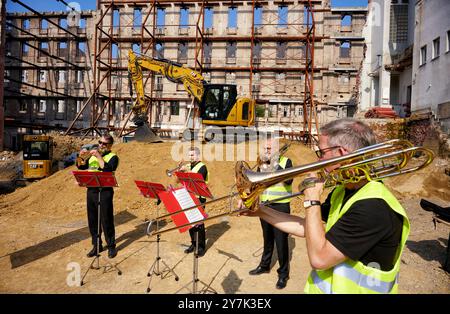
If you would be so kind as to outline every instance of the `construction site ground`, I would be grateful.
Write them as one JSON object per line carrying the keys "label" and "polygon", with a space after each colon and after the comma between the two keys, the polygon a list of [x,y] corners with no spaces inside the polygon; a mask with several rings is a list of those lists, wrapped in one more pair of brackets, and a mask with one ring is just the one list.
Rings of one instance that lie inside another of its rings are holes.
{"label": "construction site ground", "polygon": [[[157,207],[154,201],[141,196],[133,180],[141,180],[176,185],[175,180],[166,176],[165,170],[175,167],[177,163],[170,157],[174,142],[152,144],[132,142],[116,144],[113,149],[120,157],[120,164],[116,173],[120,187],[115,189],[114,201],[117,247],[119,251],[117,257],[109,261],[104,252],[100,260],[101,265],[110,262],[116,263],[123,273],[120,277],[114,269],[90,270],[82,287],[73,284],[88,268],[92,260],[85,255],[92,248],[86,214],[86,190],[77,185],[70,171],[75,170],[74,166],[59,171],[50,177],[33,183],[14,192],[0,196],[0,293],[146,293],[148,282],[147,272],[156,257],[156,237],[147,237],[146,232],[148,221],[157,216]],[[219,293],[296,294],[301,293],[311,268],[308,261],[305,239],[289,237],[291,256],[290,277],[286,289],[276,290],[277,272],[276,253],[273,258],[271,273],[251,277],[247,272],[257,266],[261,256],[263,243],[259,218],[228,216],[206,222],[207,252],[199,261],[199,280]],[[442,269],[446,255],[450,227],[442,223],[433,224],[433,214],[422,209],[419,204],[421,197],[447,208],[450,202],[450,181],[443,169],[449,165],[446,160],[437,158],[430,166],[420,171],[384,180],[404,206],[411,220],[411,231],[401,262],[399,293],[441,294],[450,293],[449,274]],[[174,231],[161,235],[161,257],[179,275],[179,282],[170,274],[164,277],[152,276],[151,293],[190,293],[193,268],[193,255],[183,253],[189,242],[189,234]],[[225,161],[205,161],[210,171],[210,189],[216,197],[229,194],[234,183],[234,170],[235,160]],[[315,155],[309,148],[294,142],[286,155],[297,165],[316,161]],[[206,210],[210,216],[228,210],[229,203],[209,205]],[[297,215],[304,216],[299,199],[292,201],[292,211]],[[294,188],[300,183],[301,178],[294,180]],[[163,206],[159,206],[161,215],[166,212]],[[170,221],[165,221],[165,229],[171,225]],[[6,170],[1,175],[8,175]]]}

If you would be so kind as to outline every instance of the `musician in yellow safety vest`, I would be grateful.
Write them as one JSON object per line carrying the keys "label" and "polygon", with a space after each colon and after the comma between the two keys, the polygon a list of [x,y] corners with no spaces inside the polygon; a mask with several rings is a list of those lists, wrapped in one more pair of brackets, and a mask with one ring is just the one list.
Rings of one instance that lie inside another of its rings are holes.
{"label": "musician in yellow safety vest", "polygon": [[[206,184],[208,184],[209,176],[208,170],[206,166],[200,159],[200,149],[197,147],[191,147],[189,151],[189,157],[190,163],[186,164],[179,170],[190,172],[197,173],[201,174]],[[199,223],[189,229],[189,232],[191,240],[191,244],[184,252],[188,254],[194,252],[196,245],[196,233],[198,233],[198,256],[203,256],[206,252],[206,233],[204,223]],[[200,196],[198,199],[202,204],[206,202],[205,198]]]}
{"label": "musician in yellow safety vest", "polygon": [[[359,182],[337,186],[322,204],[320,200],[323,190],[323,183],[318,183],[304,191],[305,218],[278,212],[266,206],[260,206],[260,210],[246,215],[257,216],[278,228],[296,236],[305,237],[308,255],[312,269],[304,289],[306,293],[398,293],[398,280],[401,257],[410,229],[409,221],[403,207],[382,182],[363,180]],[[317,153],[319,160],[323,160],[346,155],[358,149],[375,144],[375,136],[370,127],[358,120],[347,118],[330,122],[321,128]],[[339,167],[339,164],[324,169],[329,172]]]}
{"label": "musician in yellow safety vest", "polygon": [[[113,187],[107,187],[100,189],[91,187],[87,189],[87,204],[88,224],[92,239],[93,248],[87,254],[88,257],[93,257],[97,255],[97,245],[99,253],[103,251],[101,235],[103,229],[106,241],[108,248],[108,258],[114,258],[117,254],[115,237],[114,216],[113,202],[114,192]],[[117,155],[111,151],[114,140],[112,136],[106,133],[100,138],[98,148],[88,151],[85,149],[80,150],[80,155],[88,155],[89,159],[85,159],[84,163],[77,163],[78,169],[82,170],[106,172],[112,172],[116,170],[119,163],[119,159]],[[100,192],[100,215],[101,227],[98,231],[98,200]]]}
{"label": "musician in yellow safety vest", "polygon": [[[283,289],[286,285],[289,278],[289,253],[288,234],[274,227],[265,221],[261,219],[261,225],[263,233],[263,240],[264,242],[263,251],[259,265],[248,273],[251,275],[258,275],[269,272],[274,249],[274,245],[276,246],[279,265],[277,270],[278,278],[276,285],[276,289]],[[292,179],[287,181],[278,183],[266,189],[260,196],[260,202],[275,201],[267,206],[279,212],[290,214],[290,198],[286,198],[276,201],[273,200],[292,195]],[[262,156],[258,171],[273,171],[280,170],[292,167],[292,161],[288,158],[284,156],[280,156],[275,148],[275,139],[268,138],[265,143],[263,156]]]}

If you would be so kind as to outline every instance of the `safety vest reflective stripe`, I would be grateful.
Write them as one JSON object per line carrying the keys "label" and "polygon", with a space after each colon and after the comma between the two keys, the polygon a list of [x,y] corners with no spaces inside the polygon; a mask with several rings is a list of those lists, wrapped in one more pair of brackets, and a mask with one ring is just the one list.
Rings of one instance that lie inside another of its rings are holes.
{"label": "safety vest reflective stripe", "polygon": [[368,183],[356,193],[343,206],[343,198],[345,191],[344,186],[338,186],[331,197],[331,207],[326,228],[327,232],[345,213],[351,206],[355,202],[363,199],[374,198],[381,198],[386,201],[393,211],[403,216],[403,223],[401,241],[397,250],[396,257],[393,268],[389,271],[383,271],[370,265],[365,265],[359,261],[354,261],[349,259],[344,262],[326,270],[312,270],[305,287],[305,292],[310,293],[396,293],[398,289],[398,279],[400,264],[400,258],[408,236],[410,228],[409,221],[403,208],[396,198],[389,191],[382,183],[373,181]]}
{"label": "safety vest reflective stripe", "polygon": [[[349,265],[345,263],[342,263],[334,267],[333,275],[338,275],[350,280],[360,287],[370,290],[377,293],[387,293],[391,292],[394,286],[398,281],[398,272],[393,281],[387,282],[381,280],[375,276],[368,275],[364,275],[360,273]],[[331,284],[325,280],[321,279],[314,269],[311,273],[311,277],[313,282],[323,293],[330,294],[334,293]]]}
{"label": "safety vest reflective stripe", "polygon": [[[95,171],[99,172],[101,171],[97,169],[99,169],[100,165],[97,158],[95,156],[91,156],[88,162],[88,166],[89,165],[88,171],[95,172]],[[111,152],[104,156],[103,155],[103,159],[106,163],[110,161],[113,156],[115,156],[117,155]]]}
{"label": "safety vest reflective stripe", "polygon": [[312,270],[310,274],[310,276],[315,286],[320,289],[322,293],[327,294],[332,294],[331,284],[328,282],[320,278],[315,270]]}
{"label": "safety vest reflective stripe", "polygon": [[[288,196],[292,194],[292,184],[288,185],[281,182],[271,186],[268,188],[261,194],[260,199],[261,202],[270,201],[284,196]],[[286,168],[287,161],[289,160],[288,158],[283,156],[284,157],[280,157],[280,161],[279,164],[282,169]],[[276,202],[277,203],[287,203],[291,201],[290,197]]]}
{"label": "safety vest reflective stripe", "polygon": [[[198,173],[199,170],[204,166],[206,165],[202,162],[198,162],[191,170],[191,172]],[[209,173],[207,170],[207,175],[205,181],[206,184],[208,184],[209,178]]]}

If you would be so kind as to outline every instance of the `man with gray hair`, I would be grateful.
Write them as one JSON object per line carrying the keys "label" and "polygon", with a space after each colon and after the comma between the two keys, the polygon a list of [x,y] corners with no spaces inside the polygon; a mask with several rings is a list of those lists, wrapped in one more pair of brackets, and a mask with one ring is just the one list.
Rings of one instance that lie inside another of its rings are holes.
{"label": "man with gray hair", "polygon": [[[257,216],[283,231],[301,237],[305,237],[308,255],[312,270],[305,287],[305,293],[396,293],[398,289],[398,276],[401,256],[409,233],[409,221],[402,206],[382,182],[363,180],[359,182],[336,186],[322,204],[320,198],[323,191],[323,183],[319,182],[304,191],[305,218],[275,211],[263,205],[254,213],[248,213],[249,216]],[[354,119],[342,119],[328,123],[322,128],[316,153],[320,161],[346,155],[358,149],[375,144],[375,135],[368,125]],[[341,166],[334,165],[323,169],[328,173]],[[325,229],[322,222],[326,223]]]}

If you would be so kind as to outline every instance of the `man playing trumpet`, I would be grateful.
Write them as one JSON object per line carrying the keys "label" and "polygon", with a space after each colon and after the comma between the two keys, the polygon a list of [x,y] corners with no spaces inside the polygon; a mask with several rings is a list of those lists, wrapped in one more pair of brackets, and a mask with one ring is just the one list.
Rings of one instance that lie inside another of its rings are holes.
{"label": "man playing trumpet", "polygon": [[[92,239],[93,249],[86,255],[93,258],[97,253],[97,232],[99,232],[99,252],[103,251],[101,239],[102,228],[105,233],[105,239],[108,246],[108,257],[113,258],[117,255],[115,237],[113,201],[114,191],[112,187],[104,187],[101,192],[101,227],[99,231],[97,230],[98,226],[98,214],[97,210],[98,196],[100,192],[99,188],[87,188],[87,212],[89,229]],[[77,168],[81,170],[109,172],[115,171],[118,167],[119,159],[117,155],[111,151],[114,140],[111,135],[105,134],[100,138],[98,147],[91,150],[82,149],[78,155],[83,158],[77,160]]]}
{"label": "man playing trumpet", "polygon": [[[200,149],[197,147],[191,147],[189,151],[189,157],[190,163],[185,164],[182,166],[180,166],[180,171],[196,173],[200,173],[202,176],[206,184],[208,184],[209,174],[206,166],[200,159]],[[196,245],[196,233],[198,233],[198,256],[203,256],[206,251],[206,235],[204,223],[199,223],[189,229],[189,232],[191,240],[191,244],[184,252],[188,254],[194,252]],[[202,204],[206,202],[205,198],[200,196],[199,200]]]}
{"label": "man playing trumpet", "polygon": [[[405,210],[391,192],[381,182],[364,180],[337,186],[329,195],[323,204],[319,201],[323,190],[323,183],[319,182],[304,190],[304,207],[307,215],[303,218],[276,211],[267,206],[261,205],[257,211],[245,215],[256,215],[282,231],[301,237],[305,237],[308,255],[312,269],[305,287],[305,293],[396,293],[398,289],[398,277],[401,257],[410,229],[409,222]],[[320,161],[350,154],[359,149],[375,144],[375,136],[370,127],[360,121],[352,119],[341,119],[333,121],[322,127],[319,139],[319,148],[316,152]],[[340,167],[340,164],[326,167],[325,171],[329,172]]]}

